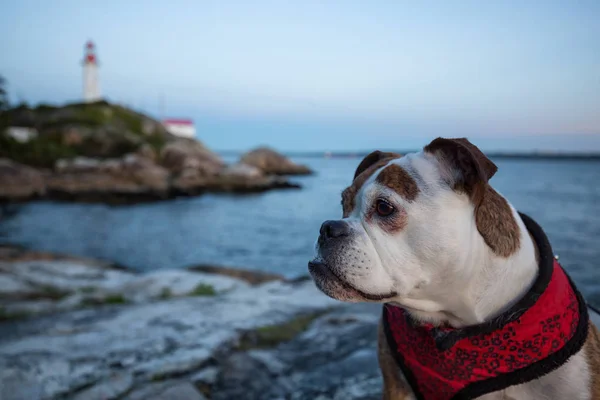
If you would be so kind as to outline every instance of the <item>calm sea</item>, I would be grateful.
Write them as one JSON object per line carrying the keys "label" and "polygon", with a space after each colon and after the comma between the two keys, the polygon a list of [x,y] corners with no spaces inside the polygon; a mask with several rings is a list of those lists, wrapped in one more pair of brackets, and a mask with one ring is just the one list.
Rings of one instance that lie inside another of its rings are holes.
{"label": "calm sea", "polygon": [[[359,159],[296,158],[295,161],[307,164],[317,172],[316,176],[293,178],[303,184],[303,190],[288,190],[241,196],[211,195],[150,204],[117,207],[43,202],[30,203],[20,207],[16,214],[0,223],[0,241],[22,245],[35,249],[106,259],[139,270],[182,267],[202,263],[208,263],[276,272],[292,277],[307,273],[307,262],[311,256],[321,221],[341,216],[340,193],[349,183]],[[600,161],[535,160],[501,160],[495,160],[500,170],[491,183],[520,210],[535,218],[545,229],[560,260],[591,302],[600,305]]]}

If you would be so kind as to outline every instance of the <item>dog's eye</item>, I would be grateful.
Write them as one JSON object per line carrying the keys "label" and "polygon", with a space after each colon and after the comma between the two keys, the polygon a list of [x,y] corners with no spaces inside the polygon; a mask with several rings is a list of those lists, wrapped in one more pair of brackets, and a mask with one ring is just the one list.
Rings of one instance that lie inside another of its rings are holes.
{"label": "dog's eye", "polygon": [[388,202],[384,200],[380,199],[378,199],[376,203],[376,210],[378,215],[384,217],[391,215],[395,210],[393,206]]}

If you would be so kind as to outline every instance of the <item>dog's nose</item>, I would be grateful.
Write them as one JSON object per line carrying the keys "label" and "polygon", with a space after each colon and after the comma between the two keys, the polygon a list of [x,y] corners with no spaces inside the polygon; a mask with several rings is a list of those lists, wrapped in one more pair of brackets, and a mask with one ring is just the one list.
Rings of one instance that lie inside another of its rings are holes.
{"label": "dog's nose", "polygon": [[350,227],[346,222],[337,220],[328,220],[330,221],[325,221],[322,225],[320,229],[320,234],[325,238],[336,238],[346,236],[348,236],[350,232]]}

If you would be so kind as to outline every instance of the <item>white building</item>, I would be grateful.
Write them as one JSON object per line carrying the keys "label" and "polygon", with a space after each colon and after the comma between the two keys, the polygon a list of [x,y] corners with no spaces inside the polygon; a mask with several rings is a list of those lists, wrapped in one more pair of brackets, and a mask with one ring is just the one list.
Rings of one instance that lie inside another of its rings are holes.
{"label": "white building", "polygon": [[23,127],[12,126],[5,129],[5,134],[12,138],[21,143],[25,143],[38,136],[37,130],[33,128]]}
{"label": "white building", "polygon": [[85,53],[83,63],[83,98],[84,102],[93,102],[101,100],[100,90],[98,76],[98,63],[95,51],[95,46],[92,41],[88,41],[85,48]]}
{"label": "white building", "polygon": [[196,132],[195,127],[192,120],[188,119],[166,119],[162,121],[162,123],[169,133],[180,137],[191,138],[196,138]]}

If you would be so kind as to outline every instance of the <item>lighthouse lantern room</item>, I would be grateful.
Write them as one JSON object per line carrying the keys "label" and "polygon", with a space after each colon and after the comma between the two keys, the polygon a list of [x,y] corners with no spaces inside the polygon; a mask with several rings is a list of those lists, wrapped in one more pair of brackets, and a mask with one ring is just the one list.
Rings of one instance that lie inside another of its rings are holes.
{"label": "lighthouse lantern room", "polygon": [[95,44],[91,41],[87,41],[85,48],[85,53],[83,63],[83,98],[85,102],[95,102],[101,99],[98,77],[98,62],[95,50]]}

